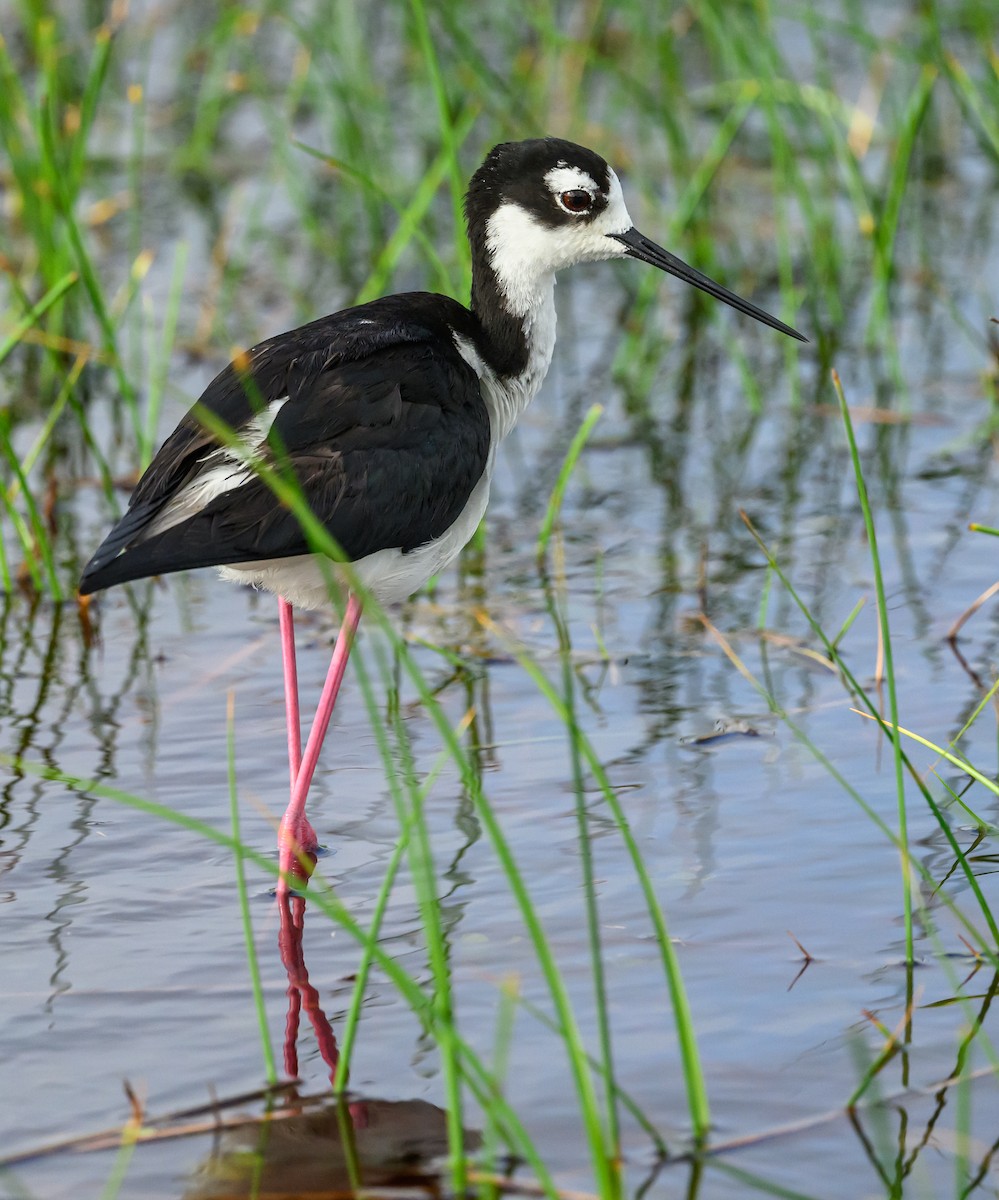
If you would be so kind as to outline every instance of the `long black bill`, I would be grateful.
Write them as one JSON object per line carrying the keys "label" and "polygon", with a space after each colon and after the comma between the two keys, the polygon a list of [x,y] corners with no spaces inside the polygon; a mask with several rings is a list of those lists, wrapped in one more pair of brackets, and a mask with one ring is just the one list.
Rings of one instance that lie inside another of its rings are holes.
{"label": "long black bill", "polygon": [[715,282],[638,232],[634,227],[624,233],[607,235],[625,245],[628,256],[650,264],[677,277],[762,323],[805,343],[808,339],[789,326]]}

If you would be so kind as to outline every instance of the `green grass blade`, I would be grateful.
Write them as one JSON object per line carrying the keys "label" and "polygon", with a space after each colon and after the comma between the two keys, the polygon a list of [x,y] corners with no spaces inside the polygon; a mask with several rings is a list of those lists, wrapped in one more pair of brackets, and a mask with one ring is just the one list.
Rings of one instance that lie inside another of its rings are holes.
{"label": "green grass blade", "polygon": [[462,295],[470,290],[471,277],[471,262],[470,251],[464,236],[464,219],[463,204],[466,182],[459,155],[458,123],[453,115],[441,65],[430,28],[428,14],[424,0],[410,0],[410,9],[416,28],[418,44],[428,72],[438,112],[438,127],[447,160],[447,167],[450,176],[455,245],[463,265]]}
{"label": "green grass blade", "polygon": [[605,1105],[609,1153],[620,1157],[620,1124],[617,1109],[611,1027],[597,898],[597,882],[594,869],[594,851],[587,806],[581,746],[582,733],[576,715],[572,647],[568,624],[550,582],[545,579],[546,606],[557,634],[561,667],[562,702],[569,719],[566,727],[569,738],[582,882],[600,1049],[599,1069],[604,1081]]}
{"label": "green grass blade", "polygon": [[71,271],[66,274],[43,295],[5,337],[0,342],[0,364],[21,340],[26,331],[34,325],[77,281],[80,275],[75,271]]}
{"label": "green grass blade", "polygon": [[[269,1028],[248,896],[243,855],[234,854],[238,897],[247,959],[264,1063],[265,1078],[269,1086],[275,1086],[279,1079]],[[235,694],[230,690],[227,700],[227,766],[233,843],[241,844],[235,741]]]}
{"label": "green grass blade", "polygon": [[895,273],[894,248],[902,210],[903,201],[909,182],[909,170],[917,135],[928,110],[931,94],[939,73],[934,67],[926,66],[906,108],[897,137],[895,151],[891,161],[884,202],[874,229],[875,265],[875,290],[868,327],[868,336],[872,341],[882,335],[887,328],[889,313],[889,285]]}
{"label": "green grass blade", "polygon": [[139,465],[144,471],[153,457],[157,438],[159,418],[175,344],[178,321],[182,304],[182,291],[187,261],[188,246],[182,241],[177,248],[163,324],[158,357],[151,372],[146,414],[139,443]]}
{"label": "green grass blade", "polygon": [[[36,586],[41,590],[42,583],[35,566],[36,559],[40,559],[52,598],[59,603],[64,597],[55,566],[53,547],[49,532],[30,489],[19,458],[9,438],[6,420],[0,420],[0,453],[6,461],[14,478],[14,485],[4,493],[4,504],[21,540],[25,556],[25,562]],[[28,514],[28,524],[23,521],[14,506],[11,494],[16,487],[22,495]]]}
{"label": "green grass blade", "polygon": [[603,412],[603,406],[595,402],[589,409],[580,426],[573,438],[562,464],[542,522],[537,542],[536,555],[539,561],[545,557],[551,536],[560,513],[565,491],[575,466],[592,431]]}
{"label": "green grass blade", "polygon": [[[899,724],[898,702],[886,595],[874,521],[850,414],[838,374],[834,371],[832,376],[847,439],[871,557],[883,649],[891,725],[897,728]],[[914,963],[914,938],[912,918],[912,868],[907,829],[908,823],[905,793],[904,767],[899,739],[895,736],[892,740],[896,782],[899,844],[901,864],[906,953],[907,962]]]}

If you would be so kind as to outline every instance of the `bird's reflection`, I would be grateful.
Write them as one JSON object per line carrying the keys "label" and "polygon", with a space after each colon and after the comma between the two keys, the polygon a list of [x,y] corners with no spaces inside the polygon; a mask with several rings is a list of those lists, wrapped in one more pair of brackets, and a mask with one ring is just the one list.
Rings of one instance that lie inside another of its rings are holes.
{"label": "bird's reflection", "polygon": [[[228,1129],[219,1137],[213,1156],[200,1167],[193,1187],[185,1193],[189,1200],[217,1200],[247,1196],[349,1196],[374,1187],[422,1187],[435,1195],[440,1191],[437,1165],[449,1151],[445,1111],[426,1101],[304,1097],[293,1091],[283,1094],[281,1106],[259,1122]],[[288,1004],[284,1043],[284,1067],[291,1079],[298,1077],[298,1037],[303,1011],[307,1016],[332,1083],[336,1080],[341,1057],[333,1028],[320,1003],[319,992],[309,979],[303,945],[306,904],[304,890],[313,864],[305,863],[296,874],[296,891],[279,898],[279,953],[288,978]],[[465,1134],[465,1147],[472,1150],[479,1142],[477,1134]]]}
{"label": "bird's reflection", "polygon": [[201,1165],[193,1185],[184,1193],[188,1200],[218,1200],[248,1196],[267,1197],[271,1200],[294,1197],[348,1197],[370,1188],[400,1187],[425,1189],[428,1194],[439,1194],[439,1177],[434,1165],[446,1155],[448,1146],[445,1111],[424,1100],[367,1100],[364,1126],[354,1124],[344,1106],[334,1101],[297,1101],[300,1111],[280,1119],[223,1132],[211,1157]]}

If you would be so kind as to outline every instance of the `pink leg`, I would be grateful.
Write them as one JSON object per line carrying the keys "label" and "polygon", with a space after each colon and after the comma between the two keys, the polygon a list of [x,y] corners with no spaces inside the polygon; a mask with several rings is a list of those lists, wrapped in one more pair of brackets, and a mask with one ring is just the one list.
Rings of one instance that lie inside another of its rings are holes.
{"label": "pink leg", "polygon": [[290,781],[293,789],[301,762],[301,735],[293,611],[292,604],[279,596],[279,619],[282,648]]}
{"label": "pink leg", "polygon": [[[284,683],[288,754],[291,792],[293,796],[302,757],[301,731],[294,625],[293,605],[280,596],[278,600]],[[317,838],[315,832],[303,811],[297,830],[295,841],[303,854],[311,854],[317,845]],[[304,874],[304,870],[296,859],[291,865],[297,874]],[[279,891],[283,896],[287,890],[279,885]]]}
{"label": "pink leg", "polygon": [[298,772],[294,780],[290,802],[279,828],[279,863],[281,874],[278,885],[279,899],[288,895],[290,875],[303,856],[314,854],[317,847],[316,835],[305,815],[305,804],[320,752],[330,721],[362,610],[362,602],[351,593],[335,646],[325,684]]}

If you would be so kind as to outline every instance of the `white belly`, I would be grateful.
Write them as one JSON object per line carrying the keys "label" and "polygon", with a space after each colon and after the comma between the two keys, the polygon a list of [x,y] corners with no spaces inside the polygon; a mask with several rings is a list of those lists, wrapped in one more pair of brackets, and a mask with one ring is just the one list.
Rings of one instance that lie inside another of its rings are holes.
{"label": "white belly", "polygon": [[[487,470],[476,486],[459,518],[442,536],[407,553],[397,549],[381,550],[351,564],[352,572],[382,606],[404,600],[450,563],[473,536],[487,506],[491,471]],[[332,571],[344,587],[349,587],[348,574],[322,555],[308,555],[229,565],[220,568],[221,578],[279,594],[296,608],[324,609],[333,607],[328,579]]]}

